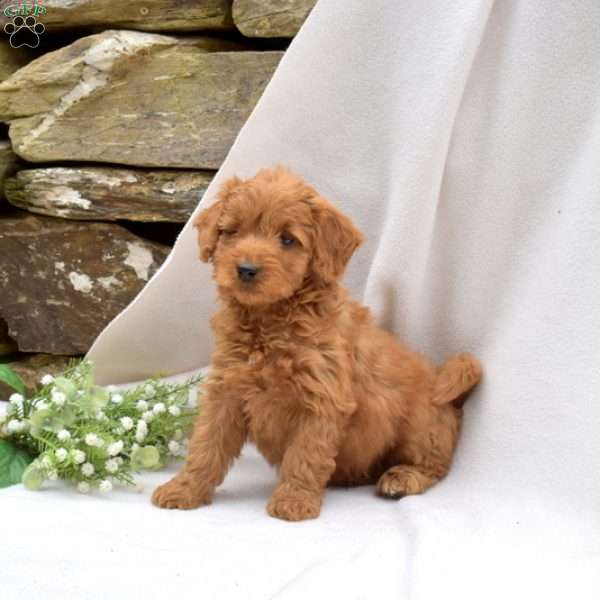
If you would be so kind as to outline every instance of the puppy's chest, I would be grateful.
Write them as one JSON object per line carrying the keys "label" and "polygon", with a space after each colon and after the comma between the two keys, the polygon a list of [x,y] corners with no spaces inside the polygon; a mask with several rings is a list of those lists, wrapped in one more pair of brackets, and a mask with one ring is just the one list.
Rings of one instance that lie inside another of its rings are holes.
{"label": "puppy's chest", "polygon": [[238,367],[244,378],[240,383],[244,390],[243,395],[250,407],[267,403],[279,405],[284,402],[278,402],[277,398],[293,395],[294,383],[294,376],[296,368],[296,355],[293,342],[265,344],[259,339],[248,345],[245,354],[239,358]]}
{"label": "puppy's chest", "polygon": [[227,352],[229,358],[229,362],[234,364],[236,368],[245,373],[248,380],[264,389],[264,385],[269,385],[271,376],[274,372],[278,372],[281,378],[289,378],[293,375],[294,357],[298,354],[300,346],[294,336],[290,333],[271,333],[267,331],[266,333],[240,334],[233,342]]}
{"label": "puppy's chest", "polygon": [[291,337],[266,338],[257,337],[246,340],[246,350],[238,355],[235,368],[239,375],[236,379],[249,429],[250,437],[270,462],[278,463],[293,428],[304,410],[301,390],[295,377],[298,366],[297,361],[303,350]]}

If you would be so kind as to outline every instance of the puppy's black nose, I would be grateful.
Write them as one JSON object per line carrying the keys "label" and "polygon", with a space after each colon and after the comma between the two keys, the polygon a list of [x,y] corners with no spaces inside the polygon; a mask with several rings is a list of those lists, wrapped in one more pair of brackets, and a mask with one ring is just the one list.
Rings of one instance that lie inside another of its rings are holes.
{"label": "puppy's black nose", "polygon": [[252,281],[261,268],[251,263],[241,263],[237,265],[237,271],[239,279],[246,282]]}

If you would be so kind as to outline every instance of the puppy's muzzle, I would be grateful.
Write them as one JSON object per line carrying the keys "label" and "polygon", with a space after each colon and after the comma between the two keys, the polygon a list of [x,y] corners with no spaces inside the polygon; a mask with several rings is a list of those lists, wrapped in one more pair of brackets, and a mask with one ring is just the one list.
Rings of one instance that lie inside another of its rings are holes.
{"label": "puppy's muzzle", "polygon": [[245,282],[249,282],[255,280],[256,277],[260,270],[260,267],[254,264],[245,262],[237,265],[237,273],[239,279]]}

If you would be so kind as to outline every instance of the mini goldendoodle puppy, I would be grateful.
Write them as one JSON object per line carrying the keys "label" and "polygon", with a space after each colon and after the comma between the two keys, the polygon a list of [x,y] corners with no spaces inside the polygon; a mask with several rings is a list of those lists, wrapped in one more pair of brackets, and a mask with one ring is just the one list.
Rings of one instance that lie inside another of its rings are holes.
{"label": "mini goldendoodle puppy", "polygon": [[255,443],[268,462],[279,467],[280,480],[266,508],[271,516],[294,521],[318,517],[326,486],[375,483],[380,496],[396,498],[425,491],[447,474],[459,431],[462,399],[481,377],[479,362],[469,354],[455,355],[438,368],[375,325],[368,309],[349,298],[338,282],[352,254],[364,239],[351,221],[303,181],[282,167],[262,171],[246,182],[235,178],[224,184],[215,203],[200,214],[195,223],[199,233],[200,259],[213,262],[221,307],[212,320],[217,342],[201,412],[196,424],[185,466],[172,480],[156,489],[151,500],[163,508],[191,509],[211,502],[214,492],[247,439]]}

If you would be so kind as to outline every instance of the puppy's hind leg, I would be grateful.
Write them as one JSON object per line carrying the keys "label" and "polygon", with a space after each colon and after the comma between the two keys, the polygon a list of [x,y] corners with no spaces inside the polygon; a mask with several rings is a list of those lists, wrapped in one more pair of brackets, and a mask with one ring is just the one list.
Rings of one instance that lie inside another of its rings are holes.
{"label": "puppy's hind leg", "polygon": [[459,431],[462,412],[460,407],[469,391],[478,383],[481,377],[481,367],[476,358],[469,354],[463,353],[452,357],[438,369],[430,401],[415,413],[412,426],[406,433],[406,438],[388,455],[387,464],[393,465],[378,478],[377,493],[383,496],[397,498],[412,494],[422,493],[445,476],[449,469]]}
{"label": "puppy's hind leg", "polygon": [[381,496],[393,498],[399,498],[409,495],[422,493],[439,481],[445,476],[449,469],[460,425],[460,411],[451,406],[445,406],[438,409],[431,407],[431,422],[429,427],[408,433],[407,438],[388,455],[386,463],[393,465],[384,472],[379,479],[376,486],[377,493]]}

